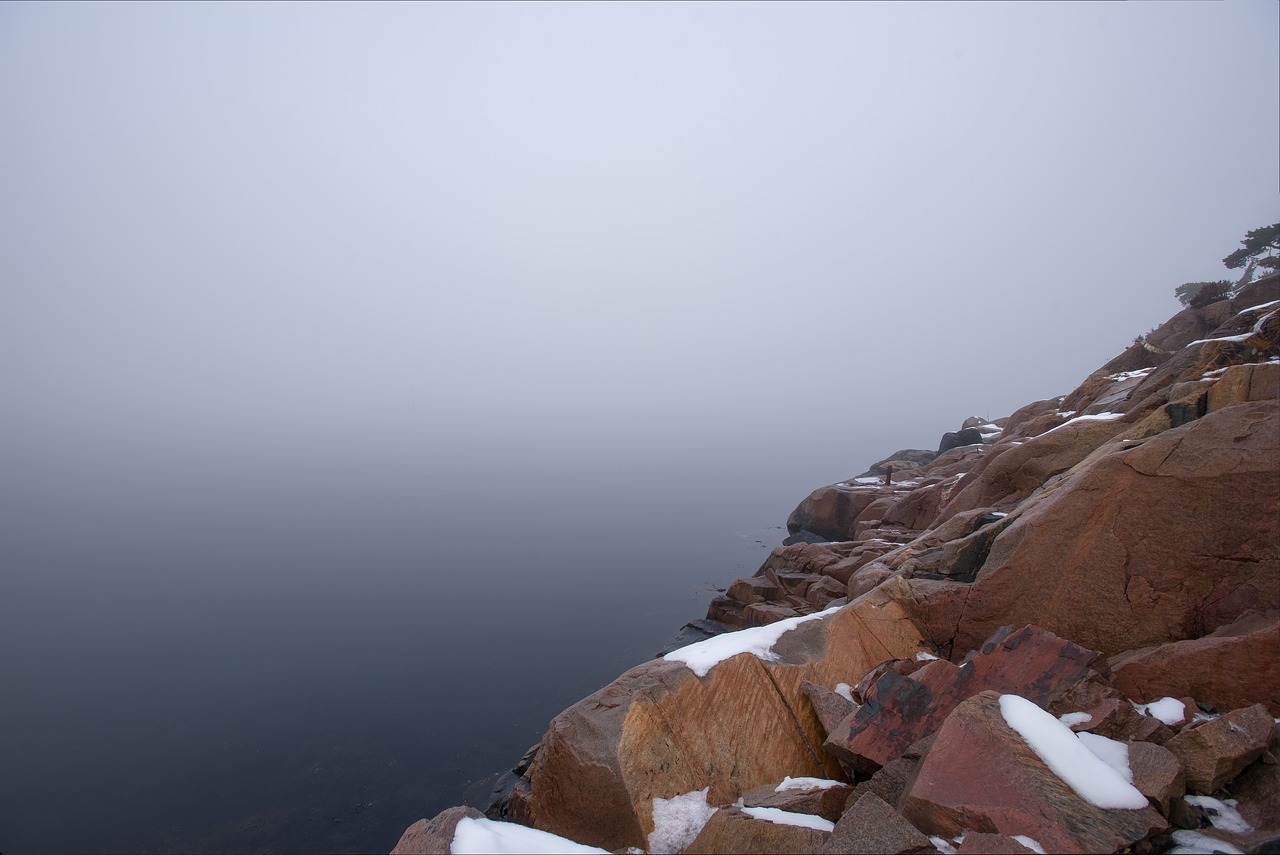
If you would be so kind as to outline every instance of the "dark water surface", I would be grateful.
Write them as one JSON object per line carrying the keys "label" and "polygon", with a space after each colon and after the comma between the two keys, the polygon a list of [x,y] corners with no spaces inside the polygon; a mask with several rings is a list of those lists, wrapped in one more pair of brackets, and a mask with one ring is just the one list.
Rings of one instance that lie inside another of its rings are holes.
{"label": "dark water surface", "polygon": [[406,825],[483,791],[482,779],[513,764],[559,711],[650,656],[686,621],[703,616],[713,588],[752,571],[782,536],[786,513],[816,482],[787,482],[788,461],[759,462],[712,446],[677,452],[546,444],[485,454],[376,448],[357,454],[170,454],[105,449],[12,462],[6,465],[0,523],[0,851],[7,853],[155,851],[388,852]]}

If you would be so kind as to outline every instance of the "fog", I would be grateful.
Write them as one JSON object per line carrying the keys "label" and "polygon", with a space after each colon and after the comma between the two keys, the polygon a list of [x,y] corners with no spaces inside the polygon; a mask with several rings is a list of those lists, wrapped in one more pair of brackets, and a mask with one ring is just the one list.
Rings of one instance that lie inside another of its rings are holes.
{"label": "fog", "polygon": [[[1030,401],[1064,393],[1177,309],[1175,285],[1230,276],[1220,260],[1280,212],[1280,6],[1262,1],[1205,4],[897,3],[0,4],[0,682],[18,699],[3,727],[0,844],[26,849],[387,851],[403,826],[459,800],[462,783],[514,761],[555,712],[648,654],[729,579],[751,573],[802,496],[903,447],[933,448],[969,414],[996,419]],[[326,818],[358,799],[368,826],[340,840]],[[319,768],[338,769],[332,745],[361,760],[313,792]],[[250,837],[248,815],[276,810]]]}
{"label": "fog", "polygon": [[1182,281],[1224,277],[1220,261],[1249,229],[1276,219],[1277,7],[1258,4],[359,4],[6,4],[0,13],[3,288],[0,336],[8,433],[27,448],[100,441],[154,453],[200,445],[222,454],[391,442],[422,446],[562,438],[668,445],[736,443],[762,456],[866,433],[870,443],[929,446],[971,412],[996,418],[1030,400],[1069,391],[1091,370],[1176,309],[1171,290]]}

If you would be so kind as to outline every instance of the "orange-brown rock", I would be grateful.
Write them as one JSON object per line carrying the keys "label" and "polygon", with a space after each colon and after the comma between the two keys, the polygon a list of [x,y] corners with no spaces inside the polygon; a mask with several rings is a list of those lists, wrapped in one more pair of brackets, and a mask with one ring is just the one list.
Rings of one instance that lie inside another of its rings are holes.
{"label": "orange-brown rock", "polygon": [[1233,709],[1263,702],[1274,715],[1280,716],[1280,612],[1261,613],[1250,610],[1231,623],[1201,638],[1179,641],[1116,655],[1110,662],[1116,688],[1136,701],[1147,702],[1167,696],[1190,696],[1221,709]]}
{"label": "orange-brown rock", "polygon": [[768,784],[748,790],[740,798],[745,807],[769,807],[793,813],[813,814],[835,823],[844,811],[845,802],[853,787],[842,783],[834,786],[798,788],[794,787],[778,791],[776,785]]}
{"label": "orange-brown rock", "polygon": [[952,837],[967,829],[978,832],[1031,836],[1048,852],[1065,853],[1115,852],[1145,840],[1166,827],[1164,819],[1151,806],[1137,810],[1101,809],[1086,801],[1049,769],[1017,732],[1006,725],[999,707],[999,692],[982,692],[956,707],[938,732],[901,804],[904,816],[926,834]]}
{"label": "orange-brown rock", "polygon": [[1148,742],[1129,742],[1128,747],[1128,760],[1133,779],[1133,784],[1164,816],[1168,816],[1173,798],[1184,795],[1186,788],[1185,769],[1177,756],[1163,746]]}
{"label": "orange-brown rock", "polygon": [[874,593],[825,617],[809,621],[784,634],[772,648],[779,661],[769,663],[745,653],[719,663],[701,679],[680,662],[658,660],[639,666],[554,718],[528,773],[531,792],[527,809],[536,827],[607,849],[644,845],[652,826],[652,801],[710,787],[711,804],[727,804],[752,787],[779,781],[786,775],[842,779],[843,771],[820,747],[825,735],[802,686],[806,680],[825,687],[851,681],[884,659],[913,657],[921,648],[920,634],[900,601]]}
{"label": "orange-brown rock", "polygon": [[881,495],[882,488],[872,485],[847,486],[831,485],[817,489],[803,500],[792,513],[787,522],[787,529],[792,535],[802,530],[809,531],[835,541],[853,540],[855,529],[854,522],[864,510]]}
{"label": "orange-brown rock", "polygon": [[430,820],[420,819],[407,829],[391,852],[391,855],[448,855],[451,851],[451,846],[458,821],[466,817],[478,819],[483,818],[483,814],[471,807],[450,807]]}
{"label": "orange-brown rock", "polygon": [[1187,728],[1166,742],[1165,747],[1177,756],[1185,769],[1188,788],[1202,794],[1213,794],[1251,763],[1259,758],[1270,743],[1275,722],[1265,706],[1259,704],[1250,707],[1239,709],[1193,728]]}
{"label": "orange-brown rock", "polygon": [[973,482],[959,489],[942,511],[943,517],[980,507],[1008,507],[1023,499],[1052,476],[1071,468],[1124,428],[1123,419],[1074,421],[1016,445],[1011,445],[987,465]]}
{"label": "orange-brown rock", "polygon": [[682,851],[687,855],[726,855],[733,852],[742,855],[804,855],[817,851],[829,836],[829,832],[787,824],[775,823],[753,817],[736,807],[719,808],[711,817],[691,844]]}
{"label": "orange-brown rock", "polygon": [[1107,444],[1067,477],[1026,504],[993,543],[987,559],[972,585],[916,579],[908,583],[918,611],[934,633],[936,647],[954,643],[956,651],[971,650],[1003,623],[1032,623],[1109,655],[1175,640],[1199,637],[1229,623],[1249,609],[1280,608],[1280,540],[1275,536],[1280,500],[1280,402],[1257,402],[1230,407],[1143,441]]}
{"label": "orange-brown rock", "polygon": [[1034,851],[1008,835],[1000,834],[976,832],[969,832],[964,837],[961,843],[956,849],[956,855],[1025,855]]}

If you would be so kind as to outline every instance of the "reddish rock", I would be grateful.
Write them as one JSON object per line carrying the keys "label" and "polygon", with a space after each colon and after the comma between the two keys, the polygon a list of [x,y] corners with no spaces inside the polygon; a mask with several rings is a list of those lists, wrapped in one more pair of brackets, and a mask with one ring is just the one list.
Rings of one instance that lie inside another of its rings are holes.
{"label": "reddish rock", "polygon": [[991,833],[969,832],[957,848],[956,855],[1023,855],[1034,851],[1008,835]]}
{"label": "reddish rock", "polygon": [[1220,709],[1232,709],[1263,702],[1275,716],[1280,716],[1280,612],[1261,613],[1250,610],[1233,622],[1201,638],[1179,641],[1120,654],[1111,659],[1115,687],[1136,701],[1147,702],[1166,696],[1191,696]]}
{"label": "reddish rock", "polygon": [[985,690],[1018,694],[1046,707],[1076,683],[1096,675],[1091,668],[1100,655],[1036,627],[1027,626],[1015,633],[1005,629],[993,636],[970,661],[959,667],[938,659],[908,678],[888,669],[864,690],[864,705],[829,735],[825,747],[861,774],[868,774],[904,753],[911,744],[934,732],[962,701]]}
{"label": "reddish rock", "polygon": [[777,662],[765,662],[747,653],[724,660],[700,678],[679,661],[654,660],[629,671],[612,683],[555,717],[529,769],[530,795],[527,807],[534,826],[580,842],[612,850],[643,845],[652,829],[652,801],[710,787],[710,804],[729,804],[749,788],[779,781],[786,775],[840,779],[844,772],[821,748],[825,733],[803,688],[805,682],[829,687],[869,670],[877,661],[913,655],[921,646],[919,633],[901,602],[873,594],[830,615],[804,623],[784,634],[773,647]]}
{"label": "reddish rock", "polygon": [[782,590],[775,582],[761,577],[753,577],[745,579],[738,579],[729,586],[726,592],[728,597],[745,605],[763,602],[771,602],[782,598]]}
{"label": "reddish rock", "polygon": [[1243,819],[1253,827],[1263,840],[1280,838],[1280,766],[1257,763],[1250,767],[1233,781],[1230,788],[1232,797],[1238,801],[1238,809]]}
{"label": "reddish rock", "polygon": [[1211,794],[1233,779],[1248,765],[1259,758],[1270,743],[1275,722],[1265,706],[1258,704],[1253,706],[1236,710],[1197,727],[1184,730],[1167,741],[1164,746],[1176,755],[1185,768],[1188,788],[1198,793]]}
{"label": "reddish rock", "polygon": [[1011,621],[1036,624],[1106,655],[1203,635],[1233,621],[1249,609],[1280,608],[1280,546],[1275,527],[1280,504],[1280,402],[1262,402],[1229,407],[1139,443],[1111,443],[1065,479],[1030,502],[998,536],[972,585],[911,579],[909,594],[923,620],[940,636],[932,639],[940,647],[952,642],[959,651],[973,649],[998,626]]}
{"label": "reddish rock", "polygon": [[804,680],[801,684],[801,690],[809,700],[823,730],[824,734],[830,732],[838,723],[857,710],[858,705],[834,690]]}
{"label": "reddish rock", "polygon": [[1077,731],[1084,731],[1120,741],[1134,740],[1162,744],[1173,735],[1173,731],[1159,720],[1136,711],[1131,703],[1125,698],[1107,697],[1088,710],[1091,720],[1071,728]]}
{"label": "reddish rock", "polygon": [[825,609],[832,600],[847,596],[847,589],[846,585],[829,576],[822,576],[807,587],[804,599],[817,610]]}
{"label": "reddish rock", "polygon": [[458,822],[465,817],[479,819],[485,817],[482,813],[472,807],[450,807],[430,820],[420,819],[407,829],[391,852],[391,855],[448,855],[451,851],[451,846]]}
{"label": "reddish rock", "polygon": [[1005,723],[999,707],[1000,692],[987,691],[970,698],[956,708],[941,727],[906,794],[902,814],[924,833],[952,838],[966,828],[980,833],[1021,834],[1035,838],[1047,851],[1061,853],[1113,852],[1145,840],[1166,827],[1164,819],[1151,807],[1134,810],[1102,810],[1082,798],[1047,767],[1021,737]]}
{"label": "reddish rock", "polygon": [[1162,746],[1146,742],[1129,742],[1128,747],[1129,766],[1133,776],[1133,785],[1141,792],[1167,817],[1173,799],[1184,794],[1186,789],[1186,780],[1183,765],[1176,755]]}
{"label": "reddish rock", "polygon": [[787,526],[789,533],[794,534],[801,530],[806,530],[835,541],[852,540],[855,529],[854,522],[862,511],[881,495],[881,488],[872,485],[855,487],[832,485],[817,489],[799,504],[788,519]]}
{"label": "reddish rock", "polygon": [[742,611],[743,624],[748,627],[755,627],[767,625],[778,621],[799,616],[801,612],[791,605],[775,602],[760,602],[745,606]]}
{"label": "reddish rock", "polygon": [[721,855],[725,853],[740,853],[744,855],[804,855],[817,851],[829,836],[828,832],[792,825],[775,823],[753,817],[736,807],[719,808],[711,817],[695,839],[684,851],[687,855]]}
{"label": "reddish rock", "polygon": [[772,783],[753,788],[742,794],[741,800],[746,807],[772,807],[789,812],[816,815],[833,822],[839,819],[844,810],[846,800],[852,790],[852,785],[842,783],[837,786],[800,788],[790,788],[779,792]]}
{"label": "reddish rock", "polygon": [[912,825],[887,803],[872,792],[863,795],[842,814],[830,836],[818,851],[822,855],[898,855],[905,853],[927,853],[936,851],[927,837]]}

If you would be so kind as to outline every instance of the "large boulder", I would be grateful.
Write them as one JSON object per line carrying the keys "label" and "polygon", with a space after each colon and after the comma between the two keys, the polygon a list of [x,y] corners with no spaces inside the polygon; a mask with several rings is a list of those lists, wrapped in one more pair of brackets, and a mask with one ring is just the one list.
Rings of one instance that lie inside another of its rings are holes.
{"label": "large boulder", "polygon": [[856,520],[863,511],[890,488],[882,488],[875,485],[856,485],[838,484],[819,488],[803,500],[792,513],[787,522],[788,533],[795,534],[802,530],[812,532],[833,541],[842,541],[854,538]]}
{"label": "large boulder", "polygon": [[1181,762],[1185,770],[1188,788],[1198,793],[1209,794],[1215,792],[1234,778],[1251,763],[1259,758],[1270,743],[1275,722],[1265,707],[1260,704],[1254,706],[1235,710],[1221,717],[1192,728],[1185,729],[1164,744]]}
{"label": "large boulder", "polygon": [[682,851],[687,855],[722,855],[727,852],[742,855],[805,855],[819,850],[831,832],[787,823],[774,822],[753,816],[735,806],[718,809],[706,823],[692,843]]}
{"label": "large boulder", "polygon": [[832,730],[826,742],[828,749],[865,776],[904,754],[911,745],[935,732],[949,715],[964,700],[986,690],[1018,694],[1046,707],[1069,693],[1082,680],[1102,681],[1092,667],[1101,655],[1031,625],[1013,633],[1011,626],[1003,628],[969,661],[958,667],[945,660],[934,660],[906,677],[888,668],[868,688],[863,704]]}
{"label": "large boulder", "polygon": [[931,853],[936,851],[927,837],[912,825],[885,801],[873,793],[865,793],[845,810],[829,837],[818,851],[819,855],[906,855],[910,853]]}
{"label": "large boulder", "polygon": [[1280,612],[1261,613],[1250,610],[1231,623],[1201,638],[1178,641],[1125,653],[1111,659],[1115,687],[1136,701],[1148,702],[1167,696],[1190,696],[1220,709],[1234,709],[1258,703],[1264,703],[1273,715],[1280,715]]}
{"label": "large boulder", "polygon": [[923,648],[920,633],[901,601],[875,592],[842,609],[808,620],[783,634],[771,649],[777,661],[765,661],[747,652],[730,657],[700,676],[680,661],[656,660],[637,667],[554,718],[529,771],[528,815],[536,827],[609,850],[643,845],[653,827],[653,801],[708,788],[710,804],[729,804],[750,788],[800,775],[842,780],[844,772],[821,748],[825,733],[805,692],[805,681],[825,687],[852,682],[882,660],[912,657]]}
{"label": "large boulder", "polygon": [[1228,407],[1146,440],[1109,443],[1024,505],[996,539],[973,584],[923,579],[910,579],[911,595],[937,646],[971,651],[1003,623],[1032,623],[1108,655],[1172,641],[1200,637],[1235,620],[1248,609],[1280,609],[1280,543],[1275,536],[1280,507],[1280,403],[1269,401]]}
{"label": "large boulder", "polygon": [[967,829],[978,832],[1030,836],[1047,851],[1061,853],[1114,852],[1143,841],[1167,827],[1164,820],[1154,808],[1110,809],[1094,806],[1054,773],[1002,716],[999,692],[984,692],[965,701],[951,713],[936,736],[904,798],[901,810],[908,820],[925,833],[951,838]]}

